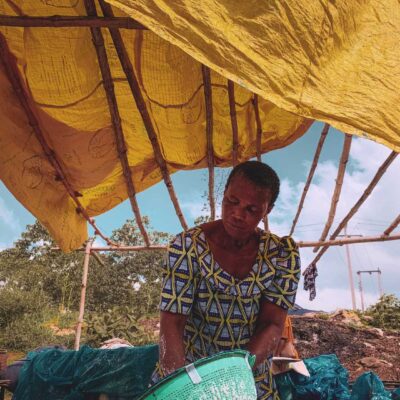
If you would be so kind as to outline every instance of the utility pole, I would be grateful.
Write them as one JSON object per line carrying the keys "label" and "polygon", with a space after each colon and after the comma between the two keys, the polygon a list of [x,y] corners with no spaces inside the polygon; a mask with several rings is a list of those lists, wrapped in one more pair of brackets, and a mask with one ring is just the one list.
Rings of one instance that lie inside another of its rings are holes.
{"label": "utility pole", "polygon": [[[355,290],[354,285],[352,268],[350,254],[349,246],[345,245],[347,261],[348,271],[349,284],[351,293],[352,305],[353,310],[356,310],[356,303]],[[348,238],[353,237],[360,237],[363,235],[348,235],[347,232],[347,225],[345,225],[344,230],[344,235],[337,235],[339,236]]]}
{"label": "utility pole", "polygon": [[380,297],[382,297],[383,293],[381,281],[381,276],[382,272],[378,267],[377,270],[363,270],[357,271],[357,274],[359,278],[359,286],[361,302],[362,312],[365,308],[364,303],[363,293],[362,280],[361,274],[363,273],[367,273],[372,276],[373,272],[377,274],[378,288]]}

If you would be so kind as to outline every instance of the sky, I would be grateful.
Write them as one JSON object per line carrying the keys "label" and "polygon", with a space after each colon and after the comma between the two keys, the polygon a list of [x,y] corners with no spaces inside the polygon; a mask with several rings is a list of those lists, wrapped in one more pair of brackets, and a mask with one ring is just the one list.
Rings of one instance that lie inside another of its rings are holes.
{"label": "sky", "polygon": [[[315,123],[305,135],[289,146],[263,155],[261,159],[275,169],[281,180],[281,193],[269,217],[270,230],[279,235],[288,235],[305,184],[322,128],[322,123]],[[295,240],[318,240],[326,222],[331,202],[344,136],[341,132],[331,128],[324,145],[316,172],[293,236]],[[380,235],[400,213],[400,186],[398,180],[400,173],[400,156],[392,164],[375,189],[349,224],[347,232],[352,235],[375,236]],[[318,263],[317,296],[311,303],[308,299],[309,293],[303,290],[301,280],[296,302],[306,309],[330,311],[340,308],[351,308],[351,302],[345,246],[336,246],[330,248]],[[391,152],[387,147],[363,138],[354,138],[352,144],[341,195],[331,233],[365,190],[381,164]],[[381,269],[382,285],[384,293],[392,293],[400,297],[400,268],[398,257],[400,250],[400,241],[349,245],[349,249],[356,292],[357,307],[361,308],[357,271]],[[204,212],[208,182],[207,169],[192,171],[182,171],[172,175],[174,186],[188,224],[192,225],[195,218]],[[160,183],[137,195],[142,215],[149,216],[153,229],[177,234],[181,228],[164,184]],[[26,225],[34,222],[34,218],[12,195],[0,181],[0,250],[11,246],[24,230]],[[126,201],[96,219],[97,226],[107,235],[124,223],[127,218],[132,218],[130,203]],[[363,274],[364,301],[367,306],[376,302],[379,296],[376,274]],[[303,248],[301,252],[302,270],[306,268],[315,256],[311,249]],[[216,185],[222,185],[230,169],[217,169]],[[400,234],[399,226],[393,233]]]}

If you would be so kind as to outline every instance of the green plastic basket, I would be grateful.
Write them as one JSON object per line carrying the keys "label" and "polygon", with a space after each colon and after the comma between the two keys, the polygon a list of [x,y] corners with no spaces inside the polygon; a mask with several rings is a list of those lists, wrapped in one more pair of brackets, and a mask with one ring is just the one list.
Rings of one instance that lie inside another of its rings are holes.
{"label": "green plastic basket", "polygon": [[252,370],[255,360],[255,356],[250,355],[247,351],[239,350],[223,352],[207,358],[201,359],[176,371],[150,388],[140,399],[141,400],[227,400],[257,400],[256,389]]}

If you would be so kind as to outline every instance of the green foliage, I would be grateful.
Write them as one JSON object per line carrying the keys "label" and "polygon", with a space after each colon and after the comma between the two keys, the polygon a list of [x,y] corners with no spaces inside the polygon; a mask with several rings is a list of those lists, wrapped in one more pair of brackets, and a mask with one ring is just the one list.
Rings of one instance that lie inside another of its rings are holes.
{"label": "green foliage", "polygon": [[120,307],[118,306],[101,313],[92,313],[88,315],[85,321],[86,325],[86,335],[85,333],[86,342],[91,345],[97,347],[103,342],[111,338],[119,338],[127,340],[135,345],[142,345],[154,342],[154,337],[151,332],[147,332],[144,327],[133,313],[129,307]]}
{"label": "green foliage", "polygon": [[0,347],[5,348],[23,351],[31,350],[40,346],[48,345],[54,343],[59,343],[59,338],[56,338],[51,330],[44,326],[41,314],[24,314],[23,316],[10,322],[5,328],[0,335]]}
{"label": "green foliage", "polygon": [[393,293],[388,295],[383,295],[376,304],[368,308],[364,314],[368,318],[364,318],[364,321],[373,326],[384,329],[393,330],[400,330],[400,300]]}
{"label": "green foliage", "polygon": [[[29,350],[47,341],[54,342],[54,337],[48,327],[50,321],[59,328],[71,326],[72,319],[76,318],[79,306],[84,253],[78,251],[66,254],[52,249],[57,246],[39,222],[32,225],[28,225],[26,230],[16,242],[14,247],[0,252],[0,340],[1,346],[13,349]],[[108,315],[108,310],[114,310],[110,315],[120,315],[123,311],[113,312],[120,307],[128,307],[132,311],[128,314],[136,322],[141,318],[157,312],[162,275],[163,251],[149,252],[116,252],[101,254],[102,266],[92,256],[90,260],[85,313],[98,318],[102,315]],[[111,318],[102,322],[113,327],[104,339],[109,339],[115,333],[128,340],[133,337],[137,345],[151,340],[139,326],[129,325],[124,334],[124,319],[119,317],[115,327]],[[143,245],[143,239],[134,220],[127,220],[123,226],[112,233],[112,240],[127,245]],[[172,238],[168,234],[151,229],[148,218],[144,217],[143,221],[153,244],[165,244]],[[70,343],[70,338],[57,337],[57,343],[66,344]],[[90,334],[89,340],[98,343],[98,336]],[[59,309],[65,312],[60,314]]]}
{"label": "green foliage", "polygon": [[31,291],[24,291],[17,287],[7,286],[0,290],[0,329],[4,329],[6,326],[23,317],[30,314],[38,314],[48,305],[48,298],[45,293],[35,289]]}

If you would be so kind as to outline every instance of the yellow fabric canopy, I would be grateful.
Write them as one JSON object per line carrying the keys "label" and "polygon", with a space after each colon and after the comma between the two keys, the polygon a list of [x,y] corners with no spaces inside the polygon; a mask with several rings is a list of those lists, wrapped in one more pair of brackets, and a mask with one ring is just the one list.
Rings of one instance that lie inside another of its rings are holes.
{"label": "yellow fabric canopy", "polygon": [[[148,27],[151,31],[120,30],[140,85],[165,160],[171,173],[179,169],[193,169],[207,167],[205,102],[201,62],[212,68],[213,124],[213,144],[216,166],[230,166],[232,157],[232,131],[226,78],[234,80],[237,118],[239,129],[239,161],[254,157],[256,150],[256,124],[252,90],[262,96],[259,103],[262,129],[262,152],[286,146],[302,135],[314,119],[326,121],[347,132],[364,135],[400,151],[398,92],[400,73],[398,59],[399,28],[393,0],[384,3],[360,1],[310,4],[305,1],[272,2],[266,1],[182,1],[111,0],[116,16],[130,15]],[[32,130],[20,97],[27,98],[29,108],[39,122],[39,128],[83,206],[92,217],[112,208],[128,197],[97,56],[89,28],[34,28],[0,27],[0,32],[17,66],[24,92],[17,94],[0,62],[0,178],[17,199],[45,225],[64,251],[75,249],[87,238],[87,225],[49,161]],[[107,29],[102,29],[116,94],[135,190],[139,192],[161,180],[162,176],[154,156],[153,149]],[[86,14],[83,1],[57,0],[42,3],[32,0],[9,0],[0,3],[0,15],[39,16],[54,15],[81,16]]]}

